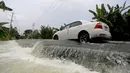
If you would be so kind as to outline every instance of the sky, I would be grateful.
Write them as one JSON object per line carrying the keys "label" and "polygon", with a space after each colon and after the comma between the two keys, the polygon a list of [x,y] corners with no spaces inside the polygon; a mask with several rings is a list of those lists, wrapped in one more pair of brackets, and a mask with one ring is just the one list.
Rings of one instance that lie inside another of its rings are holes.
{"label": "sky", "polygon": [[[11,14],[14,13],[13,22],[13,26],[18,28],[19,32],[22,33],[27,29],[32,29],[32,26],[34,22],[35,24],[34,28],[36,29],[40,29],[41,25],[45,26],[49,25],[49,26],[58,28],[65,23],[67,24],[73,22],[73,21],[82,20],[88,20],[88,21],[92,20],[93,15],[88,11],[89,9],[94,10],[95,10],[95,8],[96,4],[101,5],[103,2],[104,4],[117,5],[115,4],[123,5],[123,4],[126,0],[4,0],[7,6],[13,9],[13,11],[11,12],[7,11],[3,12],[4,11],[0,10],[0,21],[5,21],[9,22],[11,17]],[[127,6],[128,5],[130,5],[130,0],[127,0]],[[8,24],[5,26],[9,26]]]}

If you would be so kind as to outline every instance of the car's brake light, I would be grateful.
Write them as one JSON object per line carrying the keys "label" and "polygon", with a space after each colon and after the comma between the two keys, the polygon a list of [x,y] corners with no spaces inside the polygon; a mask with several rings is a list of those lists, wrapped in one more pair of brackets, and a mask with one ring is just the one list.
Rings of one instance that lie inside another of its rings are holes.
{"label": "car's brake light", "polygon": [[101,23],[97,23],[94,29],[103,29]]}

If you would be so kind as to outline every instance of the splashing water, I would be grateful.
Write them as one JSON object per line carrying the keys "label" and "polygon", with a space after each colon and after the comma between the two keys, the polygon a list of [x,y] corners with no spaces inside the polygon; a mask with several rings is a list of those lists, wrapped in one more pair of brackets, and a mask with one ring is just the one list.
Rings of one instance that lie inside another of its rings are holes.
{"label": "splashing water", "polygon": [[[73,62],[66,60],[54,59],[44,58],[40,58],[36,57],[31,54],[34,48],[26,47],[27,48],[19,46],[19,44],[15,41],[8,41],[4,42],[0,42],[1,43],[0,46],[0,73],[97,73],[99,72],[91,71],[88,69],[80,65],[76,64]],[[35,47],[37,44],[34,46]]]}
{"label": "splashing water", "polygon": [[[35,46],[33,51],[32,54],[37,57],[43,58],[47,58],[54,59],[54,58],[63,60],[67,60],[67,61],[69,60],[79,65],[83,66],[92,70],[97,71],[103,73],[129,73],[130,71],[130,54],[128,52],[129,52],[129,48],[130,46],[128,46],[129,44],[99,44],[100,45],[96,44],[85,44],[87,45],[86,49],[84,46],[80,45],[78,47],[78,44],[71,46],[73,45],[69,42],[66,44],[61,42],[61,43],[58,41],[51,41],[48,46],[48,44],[45,44],[45,41],[41,42],[39,44]],[[117,48],[121,46],[123,48]],[[46,43],[48,43],[47,41]],[[58,42],[58,46],[57,44]],[[127,52],[125,52],[126,50]],[[63,45],[64,44],[66,45]],[[75,46],[77,47],[74,47]]]}

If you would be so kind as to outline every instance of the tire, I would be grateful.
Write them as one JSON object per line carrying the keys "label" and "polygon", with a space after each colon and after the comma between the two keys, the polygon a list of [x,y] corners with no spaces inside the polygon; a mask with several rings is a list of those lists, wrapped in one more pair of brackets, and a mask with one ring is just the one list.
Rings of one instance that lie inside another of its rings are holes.
{"label": "tire", "polygon": [[89,34],[85,32],[82,32],[80,33],[78,38],[79,42],[84,44],[89,42]]}
{"label": "tire", "polygon": [[59,39],[57,35],[55,35],[53,39],[56,40],[58,40]]}

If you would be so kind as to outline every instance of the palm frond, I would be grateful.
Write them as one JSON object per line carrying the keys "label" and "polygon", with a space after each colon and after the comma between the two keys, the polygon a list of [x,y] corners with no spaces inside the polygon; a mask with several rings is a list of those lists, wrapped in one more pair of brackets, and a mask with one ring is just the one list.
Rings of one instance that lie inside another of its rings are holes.
{"label": "palm frond", "polygon": [[94,17],[97,17],[97,15],[94,11],[90,10],[88,11],[94,15]]}
{"label": "palm frond", "polygon": [[97,4],[96,6],[96,10],[98,18],[101,14],[101,10],[98,6]]}
{"label": "palm frond", "polygon": [[121,12],[129,8],[130,8],[130,5],[126,7],[121,10]]}
{"label": "palm frond", "polygon": [[108,20],[104,18],[101,17],[100,20],[101,21],[105,23],[110,27],[113,27],[112,23]]}
{"label": "palm frond", "polygon": [[107,6],[109,10],[109,12],[112,8],[108,3]]}
{"label": "palm frond", "polygon": [[130,6],[130,5],[126,7],[126,1],[125,1],[121,10],[121,12],[129,8]]}
{"label": "palm frond", "polygon": [[124,9],[126,5],[126,0],[123,5],[123,9]]}
{"label": "palm frond", "polygon": [[116,8],[120,8],[120,7],[117,3]]}
{"label": "palm frond", "polygon": [[6,11],[10,11],[14,10],[6,6],[4,1],[0,1],[0,9],[4,10],[2,11],[8,10]]}
{"label": "palm frond", "polygon": [[0,22],[0,26],[2,26],[6,24],[8,24],[8,22]]}
{"label": "palm frond", "polygon": [[105,17],[107,13],[108,15],[108,12],[107,12],[105,7],[103,3],[101,6],[101,16],[104,16]]}

